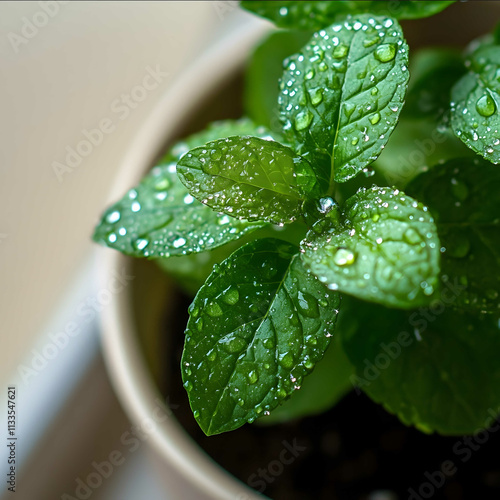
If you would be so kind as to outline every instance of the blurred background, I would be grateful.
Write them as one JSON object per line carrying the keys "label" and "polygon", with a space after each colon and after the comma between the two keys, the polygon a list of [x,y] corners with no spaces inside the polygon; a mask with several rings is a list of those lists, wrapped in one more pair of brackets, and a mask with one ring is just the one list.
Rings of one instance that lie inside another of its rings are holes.
{"label": "blurred background", "polygon": [[[0,2],[0,136],[0,303],[2,327],[0,370],[2,405],[7,405],[7,387],[16,386],[17,422],[17,499],[41,500],[75,496],[79,478],[92,471],[93,463],[108,459],[110,452],[120,449],[119,437],[132,428],[112,392],[101,358],[97,317],[101,306],[95,303],[96,278],[95,249],[90,237],[131,140],[158,102],[186,69],[223,35],[237,29],[251,18],[236,9],[237,2],[15,2]],[[163,499],[171,497],[158,486],[157,471],[151,468],[141,448],[94,491],[91,499]],[[74,153],[78,144],[101,125],[110,131],[87,152]],[[141,102],[126,99],[149,73],[156,83]],[[4,441],[0,458],[3,478],[7,464]],[[2,437],[6,428],[6,411],[1,412]],[[70,342],[58,332],[72,332]],[[87,318],[81,329],[76,318]],[[6,492],[2,482],[0,497]]]}

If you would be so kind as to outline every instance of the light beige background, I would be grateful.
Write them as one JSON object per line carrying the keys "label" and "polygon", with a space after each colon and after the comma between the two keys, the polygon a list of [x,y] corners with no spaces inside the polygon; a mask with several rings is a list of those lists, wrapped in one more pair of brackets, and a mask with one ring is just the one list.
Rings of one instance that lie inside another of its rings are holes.
{"label": "light beige background", "polygon": [[[0,2],[0,311],[1,324],[0,379],[6,381],[35,342],[36,336],[45,335],[45,324],[92,249],[90,235],[104,204],[111,184],[130,141],[162,95],[179,75],[212,41],[229,28],[237,2],[185,2]],[[54,170],[54,162],[66,163],[67,147],[75,149],[84,138],[82,131],[96,128],[103,119],[111,120],[115,128],[78,166],[57,176]],[[133,109],[117,101],[143,82],[149,67],[168,73]],[[52,9],[45,14],[42,5],[50,4]]]}

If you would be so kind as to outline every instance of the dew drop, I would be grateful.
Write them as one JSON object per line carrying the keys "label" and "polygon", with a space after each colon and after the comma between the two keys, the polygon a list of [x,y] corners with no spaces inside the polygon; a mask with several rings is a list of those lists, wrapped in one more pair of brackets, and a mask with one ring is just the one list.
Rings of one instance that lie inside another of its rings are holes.
{"label": "dew drop", "polygon": [[346,248],[339,248],[335,254],[334,259],[334,263],[338,266],[347,266],[351,265],[355,262],[356,258],[355,254],[350,250]]}
{"label": "dew drop", "polygon": [[301,131],[307,129],[310,125],[313,119],[313,114],[308,110],[305,111],[300,113],[296,116],[294,126],[297,131]]}
{"label": "dew drop", "polygon": [[223,348],[228,352],[232,354],[234,354],[242,351],[246,345],[245,340],[239,337],[234,337],[227,341],[223,342]]}
{"label": "dew drop", "polygon": [[189,306],[188,311],[190,316],[194,318],[198,317],[199,313],[199,308],[194,305],[194,302]]}
{"label": "dew drop", "polygon": [[210,156],[212,160],[217,161],[221,159],[222,157],[222,152],[219,150],[216,149],[211,151]]}
{"label": "dew drop", "polygon": [[314,69],[310,69],[304,76],[305,80],[310,80],[314,78],[315,74],[315,73]]}
{"label": "dew drop", "polygon": [[308,293],[298,291],[298,307],[300,312],[305,316],[311,318],[315,318],[319,317],[319,309],[318,304],[316,300],[313,296]]}
{"label": "dew drop", "polygon": [[204,318],[199,318],[195,323],[198,330],[199,331],[201,332],[203,329],[204,324],[203,319]]}
{"label": "dew drop", "polygon": [[206,305],[206,313],[213,317],[218,317],[223,315],[223,312],[221,308],[217,302],[213,301]]}
{"label": "dew drop", "polygon": [[263,340],[263,345],[268,349],[274,349],[275,345],[275,342],[273,338],[267,338]]}
{"label": "dew drop", "polygon": [[184,238],[180,237],[181,238],[176,239],[173,243],[174,248],[179,248],[185,245],[186,244],[186,240]]}
{"label": "dew drop", "polygon": [[160,178],[157,182],[156,180],[155,187],[156,191],[164,191],[170,187],[170,180],[165,177],[161,179]]}
{"label": "dew drop", "polygon": [[371,116],[369,120],[372,125],[376,125],[380,120],[381,119],[381,115],[377,112]]}
{"label": "dew drop", "polygon": [[247,378],[250,384],[255,384],[258,380],[259,379],[258,374],[256,370],[252,370],[247,374]]}
{"label": "dew drop", "polygon": [[239,291],[235,288],[231,288],[226,291],[226,292],[223,297],[223,301],[226,303],[230,305],[235,305],[239,300]]}
{"label": "dew drop", "polygon": [[137,250],[143,250],[149,243],[150,242],[146,239],[142,238],[137,238],[133,243],[134,248]]}
{"label": "dew drop", "polygon": [[217,350],[214,348],[207,353],[207,359],[211,362],[215,362],[215,361],[217,357]]}
{"label": "dew drop", "polygon": [[286,353],[279,356],[279,363],[282,367],[286,369],[290,369],[292,368],[294,363],[293,357],[290,353]]}
{"label": "dew drop", "polygon": [[120,220],[121,216],[120,212],[118,211],[113,211],[106,216],[106,221],[109,223],[115,223]]}
{"label": "dew drop", "polygon": [[396,46],[393,44],[383,44],[376,48],[374,55],[376,59],[382,62],[389,62],[395,58],[396,52]]}
{"label": "dew drop", "polygon": [[[204,173],[211,175],[217,175],[220,171],[219,167],[218,162],[212,161],[205,162],[207,161],[203,162],[202,163],[202,169]],[[202,157],[200,160],[203,159]]]}
{"label": "dew drop", "polygon": [[226,225],[230,223],[230,219],[229,216],[225,215],[221,217],[217,220],[218,225]]}
{"label": "dew drop", "polygon": [[334,58],[341,58],[345,57],[348,53],[349,49],[347,45],[343,44],[339,44],[334,49],[332,54]]}
{"label": "dew drop", "polygon": [[317,344],[317,338],[313,335],[308,335],[305,339],[306,344],[312,346],[316,346]]}
{"label": "dew drop", "polygon": [[320,88],[315,88],[317,89],[313,89],[309,90],[310,99],[313,106],[318,106],[323,100],[323,90]]}
{"label": "dew drop", "polygon": [[490,95],[486,94],[479,98],[476,104],[476,109],[478,113],[484,117],[488,117],[494,114],[496,110],[496,106],[494,101]]}
{"label": "dew drop", "polygon": [[349,102],[345,102],[343,108],[345,114],[347,118],[351,118],[350,117],[353,113],[356,107],[355,105]]}
{"label": "dew drop", "polygon": [[334,207],[336,204],[334,200],[330,197],[324,197],[319,200],[318,207],[318,211],[322,214],[326,214],[330,212]]}

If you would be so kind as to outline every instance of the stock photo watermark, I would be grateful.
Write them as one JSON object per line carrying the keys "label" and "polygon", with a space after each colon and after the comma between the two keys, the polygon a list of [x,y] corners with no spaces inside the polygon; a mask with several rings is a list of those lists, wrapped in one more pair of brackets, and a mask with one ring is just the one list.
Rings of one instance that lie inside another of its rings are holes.
{"label": "stock photo watermark", "polygon": [[425,479],[415,488],[412,487],[408,488],[408,500],[427,500],[433,497],[439,489],[445,485],[448,479],[456,474],[461,464],[465,464],[472,458],[473,454],[481,449],[500,428],[500,422],[497,420],[500,413],[500,406],[496,411],[491,408],[488,411],[488,417],[486,417],[484,427],[477,430],[472,436],[465,436],[457,440],[452,448],[453,458],[443,461],[439,469],[432,471],[425,471],[423,475]]}
{"label": "stock photo watermark", "polygon": [[93,461],[90,465],[91,471],[85,476],[75,478],[75,489],[71,494],[65,493],[59,498],[62,500],[86,500],[91,498],[92,494],[103,485],[105,481],[111,477],[115,470],[119,468],[125,464],[128,457],[139,449],[143,442],[147,441],[152,434],[156,431],[157,427],[171,417],[179,405],[170,403],[168,396],[164,402],[157,397],[156,403],[150,414],[141,421],[139,425],[133,426],[121,434],[120,439],[120,448],[112,450],[102,461]]}
{"label": "stock photo watermark", "polygon": [[95,319],[102,310],[111,303],[115,295],[121,293],[136,276],[127,274],[126,269],[122,269],[119,273],[113,270],[106,287],[100,290],[95,296],[88,297],[77,306],[76,314],[80,321],[68,321],[61,331],[47,334],[50,340],[40,349],[33,349],[31,352],[31,360],[28,365],[24,364],[19,365],[17,371],[23,382],[27,383],[32,377],[36,377],[44,370],[51,360],[55,359],[70,343],[72,338],[76,337],[81,334],[85,326]]}
{"label": "stock photo watermark", "polygon": [[76,144],[66,146],[65,151],[66,153],[63,161],[52,161],[52,168],[59,183],[62,183],[65,175],[72,172],[82,163],[84,159],[92,154],[94,150],[104,142],[106,137],[115,132],[119,123],[125,121],[138,106],[155,90],[161,85],[170,74],[162,70],[158,64],[154,68],[147,66],[145,70],[145,74],[139,84],[131,88],[127,93],[123,93],[110,103],[110,115],[99,120],[96,128],[84,129],[80,132],[82,137]]}
{"label": "stock photo watermark", "polygon": [[17,485],[17,471],[16,467],[17,453],[17,408],[16,404],[17,390],[16,386],[9,386],[7,389],[7,441],[6,445],[8,449],[7,462],[7,490],[15,494]]}
{"label": "stock photo watermark", "polygon": [[39,8],[31,17],[22,17],[21,22],[22,24],[18,32],[8,32],[7,37],[15,54],[20,52],[21,48],[25,46],[34,38],[39,34],[40,30],[44,28],[59,14],[61,7],[71,2],[69,1],[58,1],[51,0],[47,1],[37,1]]}
{"label": "stock photo watermark", "polygon": [[226,16],[234,11],[238,8],[239,2],[235,0],[230,0],[226,1],[215,1],[211,3],[220,21],[224,20]]}
{"label": "stock photo watermark", "polygon": [[[307,450],[307,447],[299,445],[294,437],[291,444],[285,440],[282,443],[283,448],[276,459],[269,462],[266,467],[261,467],[257,469],[257,471],[249,476],[247,482],[249,486],[262,493],[266,490],[268,485],[274,482],[276,478],[282,474],[286,466],[290,465],[302,454]],[[250,500],[249,494],[242,493],[237,496],[236,500]]]}

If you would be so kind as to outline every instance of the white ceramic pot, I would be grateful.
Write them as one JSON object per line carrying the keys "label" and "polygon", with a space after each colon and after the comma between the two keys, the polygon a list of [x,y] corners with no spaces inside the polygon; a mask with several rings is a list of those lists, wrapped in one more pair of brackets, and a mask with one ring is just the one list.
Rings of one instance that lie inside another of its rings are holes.
{"label": "white ceramic pot", "polygon": [[[176,420],[174,411],[169,418],[162,418],[171,412],[164,403],[143,353],[132,311],[132,285],[115,297],[110,306],[103,311],[103,341],[105,358],[112,382],[124,408],[135,425],[148,431],[147,444],[157,458],[166,487],[166,498],[188,500],[257,500],[263,498],[220,467],[194,443]],[[153,113],[145,123],[126,156],[110,197],[110,202],[117,200],[147,172],[166,144],[174,137],[181,124],[185,124],[186,118],[209,98],[210,94],[239,69],[257,40],[269,29],[266,23],[249,19],[248,23],[207,52],[166,94]],[[100,249],[102,288],[106,288],[112,273],[132,269],[132,260],[115,251],[107,249]],[[423,22],[440,23],[439,17],[409,25],[408,34],[416,46],[428,33],[420,31]],[[500,5],[494,5],[485,13],[498,12]],[[470,25],[472,31],[482,32],[486,29]],[[472,33],[466,33],[467,41],[472,37]]]}
{"label": "white ceramic pot", "polygon": [[[114,388],[125,410],[134,424],[148,433],[146,442],[160,463],[161,474],[165,481],[168,499],[197,500],[250,500],[262,498],[219,466],[194,443],[176,420],[175,413],[167,408],[152,376],[139,341],[138,333],[132,311],[133,282],[125,291],[115,296],[111,304],[103,313],[103,342],[105,359]],[[213,92],[239,69],[253,47],[269,28],[265,22],[250,20],[209,50],[170,88],[153,113],[145,123],[127,153],[118,178],[114,184],[109,202],[116,201],[148,171],[165,146],[175,135],[181,125]],[[100,249],[100,276],[104,288],[113,272],[132,271],[132,259],[123,256],[118,252],[107,249]]]}

